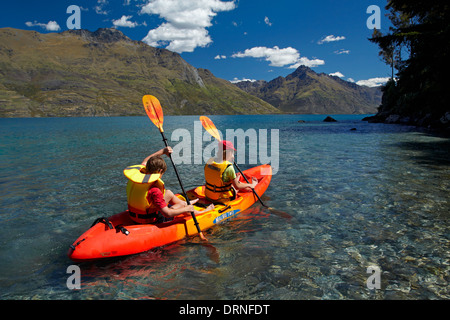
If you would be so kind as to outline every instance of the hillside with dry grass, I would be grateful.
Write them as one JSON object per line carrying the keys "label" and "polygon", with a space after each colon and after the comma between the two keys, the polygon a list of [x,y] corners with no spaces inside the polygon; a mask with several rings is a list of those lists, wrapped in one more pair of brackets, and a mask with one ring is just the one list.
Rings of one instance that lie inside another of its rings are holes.
{"label": "hillside with dry grass", "polygon": [[71,30],[60,33],[43,34],[33,31],[27,31],[3,27],[0,31],[0,117],[116,116],[131,115],[145,115],[141,100],[143,95],[152,94],[160,100],[166,114],[252,114],[279,113],[279,110],[260,99],[246,93],[227,81],[217,78],[207,70],[194,68],[181,58],[179,54],[163,49],[153,48],[142,42],[132,40],[116,29],[100,29],[94,32],[83,30]]}

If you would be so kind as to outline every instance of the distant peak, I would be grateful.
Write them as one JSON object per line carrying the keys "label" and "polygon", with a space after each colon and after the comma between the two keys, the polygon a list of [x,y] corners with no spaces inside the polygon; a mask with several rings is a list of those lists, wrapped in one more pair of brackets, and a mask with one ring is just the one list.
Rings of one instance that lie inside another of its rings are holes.
{"label": "distant peak", "polygon": [[296,70],[303,70],[307,71],[308,70],[312,70],[312,69],[304,65],[300,65]]}
{"label": "distant peak", "polygon": [[102,42],[106,42],[108,43],[120,41],[131,41],[131,39],[126,36],[120,31],[114,28],[100,28],[93,32],[85,29],[73,30],[68,30],[61,33],[64,34],[73,34],[84,37],[91,41]]}
{"label": "distant peak", "polygon": [[113,42],[123,40],[127,41],[131,40],[120,31],[114,28],[100,28],[92,34],[100,40],[104,40],[107,42]]}
{"label": "distant peak", "polygon": [[287,81],[293,78],[305,79],[303,78],[309,77],[312,75],[310,74],[315,74],[315,71],[308,67],[303,65],[301,65],[293,72],[287,76],[286,77]]}
{"label": "distant peak", "polygon": [[308,72],[315,72],[310,68],[306,66],[302,65],[298,67],[292,74],[304,74]]}

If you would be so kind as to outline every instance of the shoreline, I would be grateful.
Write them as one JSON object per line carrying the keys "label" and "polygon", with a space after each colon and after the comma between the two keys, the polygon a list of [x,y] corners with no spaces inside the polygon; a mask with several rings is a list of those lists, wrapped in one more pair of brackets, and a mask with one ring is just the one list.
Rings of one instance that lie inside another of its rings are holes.
{"label": "shoreline", "polygon": [[375,115],[363,118],[362,121],[366,121],[369,123],[375,123],[396,124],[403,125],[414,126],[427,129],[437,133],[443,134],[450,137],[450,112],[447,112],[443,115],[439,116],[433,115],[429,113],[425,115],[421,114],[403,115],[393,113],[389,112],[380,112]]}

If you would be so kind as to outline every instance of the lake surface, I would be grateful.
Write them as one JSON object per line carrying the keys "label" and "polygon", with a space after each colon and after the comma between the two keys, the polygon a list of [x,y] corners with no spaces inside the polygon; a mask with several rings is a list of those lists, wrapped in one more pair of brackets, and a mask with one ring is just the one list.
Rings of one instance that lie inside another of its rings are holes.
{"label": "lake surface", "polygon": [[[126,166],[139,163],[149,154],[163,147],[160,133],[147,117],[19,119],[0,119],[0,193],[2,231],[0,235],[0,299],[335,299],[449,299],[450,255],[449,223],[450,207],[450,140],[412,127],[361,122],[363,116],[335,115],[336,123],[321,122],[326,116],[306,115],[277,115],[273,116],[210,116],[218,129],[268,130],[273,160],[278,160],[278,170],[263,198],[266,204],[277,210],[269,210],[258,204],[206,232],[208,247],[195,237],[137,255],[100,262],[79,264],[81,271],[81,290],[69,290],[66,285],[68,267],[73,264],[67,257],[68,248],[98,217],[109,216],[126,209],[126,179],[121,172]],[[194,153],[196,116],[166,116],[163,127],[170,142],[172,133],[178,129],[190,131],[192,139],[192,160]],[[203,163],[180,164],[178,168],[186,188],[201,184],[203,180]],[[177,192],[181,191],[169,161],[164,179],[167,187]],[[368,289],[369,267],[379,267],[380,289]],[[241,170],[251,166],[249,153],[247,162],[240,165]],[[181,140],[175,136],[170,144],[175,147]]]}

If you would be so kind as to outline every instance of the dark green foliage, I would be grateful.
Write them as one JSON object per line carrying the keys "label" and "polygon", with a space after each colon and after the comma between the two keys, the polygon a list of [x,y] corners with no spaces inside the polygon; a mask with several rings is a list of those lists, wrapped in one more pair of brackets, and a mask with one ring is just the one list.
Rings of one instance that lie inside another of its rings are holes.
{"label": "dark green foliage", "polygon": [[446,89],[450,54],[450,30],[449,26],[450,16],[450,6],[448,1],[424,1],[390,0],[386,7],[390,12],[389,17],[393,25],[388,33],[383,35],[379,31],[375,31],[370,41],[377,43],[381,49],[380,54],[386,62],[397,69],[397,82],[391,81],[386,84],[383,90],[383,100],[379,111],[386,113],[411,116],[417,120],[426,116],[438,122],[450,109],[450,89]]}

